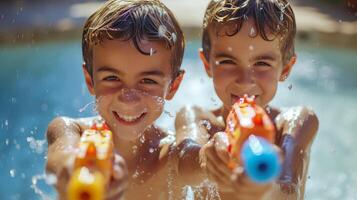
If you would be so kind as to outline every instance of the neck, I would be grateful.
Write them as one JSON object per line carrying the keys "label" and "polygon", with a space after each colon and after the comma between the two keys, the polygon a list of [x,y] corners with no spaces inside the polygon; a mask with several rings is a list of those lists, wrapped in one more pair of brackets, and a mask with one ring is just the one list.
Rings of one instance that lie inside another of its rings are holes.
{"label": "neck", "polygon": [[[129,173],[135,171],[137,168],[138,164],[142,165],[142,163],[140,164],[140,156],[142,156],[142,152],[145,152],[148,147],[149,143],[153,137],[152,130],[155,129],[153,126],[149,126],[140,136],[140,137],[132,139],[121,138],[120,139],[119,134],[114,134],[114,147],[116,152],[121,156],[122,156],[126,163],[128,167],[129,171]],[[141,166],[139,167],[143,167],[145,166]]]}

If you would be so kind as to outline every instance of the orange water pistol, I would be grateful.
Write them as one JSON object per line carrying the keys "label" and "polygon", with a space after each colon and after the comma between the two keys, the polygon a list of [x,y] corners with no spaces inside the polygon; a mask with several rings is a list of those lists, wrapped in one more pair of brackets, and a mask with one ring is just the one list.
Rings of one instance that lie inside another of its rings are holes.
{"label": "orange water pistol", "polygon": [[70,179],[67,190],[67,200],[103,200],[105,195],[105,190],[110,180],[113,164],[113,142],[112,133],[105,123],[96,123],[91,128],[84,131],[80,139],[75,160],[73,174]]}
{"label": "orange water pistol", "polygon": [[279,155],[273,147],[275,136],[275,127],[263,108],[256,104],[254,98],[243,95],[245,96],[234,104],[226,120],[226,129],[225,131],[228,136],[229,140],[228,152],[229,152],[231,158],[228,166],[233,169],[239,165],[244,167],[244,170],[247,176],[253,181],[257,183],[265,183],[270,182],[278,178],[281,170],[281,165],[279,161]]}

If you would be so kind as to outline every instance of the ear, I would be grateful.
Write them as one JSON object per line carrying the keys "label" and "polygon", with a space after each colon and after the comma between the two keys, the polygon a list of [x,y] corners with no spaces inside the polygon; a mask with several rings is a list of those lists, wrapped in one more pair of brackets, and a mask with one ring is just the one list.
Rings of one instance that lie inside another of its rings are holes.
{"label": "ear", "polygon": [[178,89],[181,83],[185,73],[184,69],[183,71],[182,69],[179,73],[179,74],[172,82],[170,86],[169,91],[166,96],[165,99],[167,100],[171,100],[174,96]]}
{"label": "ear", "polygon": [[285,81],[289,75],[293,67],[296,62],[297,56],[295,55],[293,55],[290,59],[288,63],[284,66],[282,72],[280,76],[279,81]]}
{"label": "ear", "polygon": [[90,94],[94,96],[95,95],[93,82],[92,77],[89,73],[86,68],[86,63],[83,63],[82,65],[82,69],[85,77],[85,81],[88,89],[90,93]]}
{"label": "ear", "polygon": [[209,77],[212,77],[212,74],[210,66],[208,61],[205,56],[203,52],[203,50],[201,47],[199,50],[199,56],[201,60],[202,61],[206,72]]}

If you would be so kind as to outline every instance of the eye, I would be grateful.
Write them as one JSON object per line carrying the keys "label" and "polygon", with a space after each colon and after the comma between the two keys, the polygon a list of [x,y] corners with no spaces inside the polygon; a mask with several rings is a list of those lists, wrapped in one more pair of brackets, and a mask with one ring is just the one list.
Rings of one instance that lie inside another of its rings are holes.
{"label": "eye", "polygon": [[120,81],[120,80],[117,76],[111,75],[112,76],[107,76],[104,78],[102,79],[105,81]]}
{"label": "eye", "polygon": [[141,83],[146,84],[158,84],[158,82],[154,80],[147,78],[145,78],[141,80]]}
{"label": "eye", "polygon": [[256,66],[261,67],[259,66],[264,67],[270,67],[272,66],[268,63],[263,61],[258,61],[260,62],[256,62],[255,65]]}
{"label": "eye", "polygon": [[235,62],[233,60],[225,59],[227,60],[216,61],[216,65],[233,64],[235,64]]}

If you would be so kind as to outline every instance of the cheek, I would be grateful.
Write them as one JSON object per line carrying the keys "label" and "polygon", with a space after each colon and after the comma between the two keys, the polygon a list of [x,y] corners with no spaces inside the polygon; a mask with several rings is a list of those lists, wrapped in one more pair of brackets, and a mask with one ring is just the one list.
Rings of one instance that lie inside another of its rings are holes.
{"label": "cheek", "polygon": [[234,81],[234,72],[233,72],[229,70],[225,70],[217,68],[213,70],[213,80],[215,88],[220,89],[218,90],[223,90],[228,86],[230,82]]}
{"label": "cheek", "polygon": [[109,110],[112,100],[113,96],[105,95],[107,96],[98,96],[96,99],[96,110],[105,120],[109,120],[109,116],[110,116]]}

